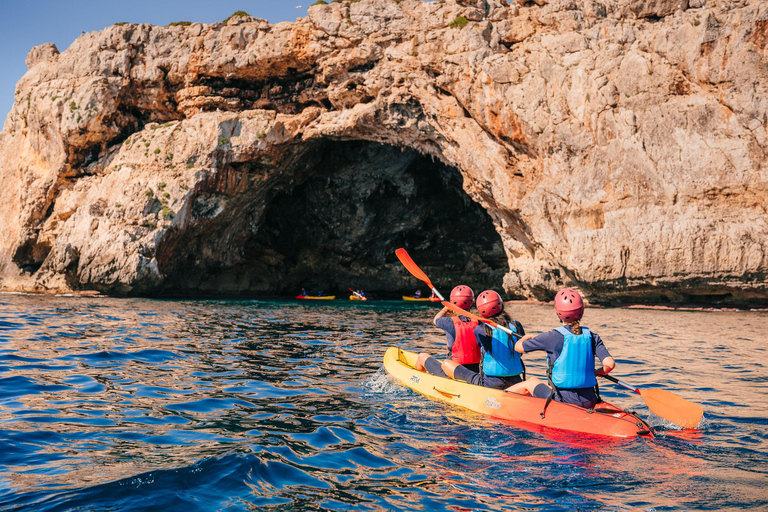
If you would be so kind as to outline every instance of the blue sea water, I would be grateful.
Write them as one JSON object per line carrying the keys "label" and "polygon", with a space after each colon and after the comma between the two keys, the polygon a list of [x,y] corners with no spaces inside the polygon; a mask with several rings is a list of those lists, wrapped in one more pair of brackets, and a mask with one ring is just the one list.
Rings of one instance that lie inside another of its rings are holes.
{"label": "blue sea water", "polygon": [[[765,312],[674,311],[589,308],[583,323],[600,334],[619,363],[614,374],[639,387],[661,387],[703,405],[706,415],[699,431],[682,431],[650,413],[639,396],[604,383],[603,398],[636,411],[658,429],[655,439],[616,440],[570,435],[495,420],[425,398],[389,379],[381,362],[387,346],[442,353],[443,339],[431,323],[436,306],[394,302],[190,301],[0,295],[0,510],[184,510],[378,510],[663,511],[768,509],[768,367]],[[509,302],[508,309],[532,333],[555,327],[551,306]],[[529,374],[544,375],[541,356],[526,355]]]}

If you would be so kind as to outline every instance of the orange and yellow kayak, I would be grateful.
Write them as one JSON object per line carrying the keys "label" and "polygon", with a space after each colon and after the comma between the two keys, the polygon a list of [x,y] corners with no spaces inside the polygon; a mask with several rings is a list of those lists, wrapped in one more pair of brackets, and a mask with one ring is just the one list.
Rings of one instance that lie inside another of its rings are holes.
{"label": "orange and yellow kayak", "polygon": [[650,426],[634,414],[625,411],[607,402],[600,403],[592,411],[573,405],[552,401],[548,404],[544,417],[541,416],[545,403],[544,399],[512,393],[501,390],[473,385],[462,381],[431,375],[423,371],[418,371],[413,368],[418,354],[390,346],[384,357],[384,366],[387,372],[406,386],[428,397],[463,407],[492,417],[511,421],[526,426],[533,425],[581,433],[615,437],[653,437],[653,432]]}
{"label": "orange and yellow kayak", "polygon": [[299,295],[295,297],[296,299],[315,300],[334,300],[336,296],[319,296]]}
{"label": "orange and yellow kayak", "polygon": [[437,297],[428,297],[418,298],[410,296],[402,296],[402,300],[407,301],[413,301],[436,302],[440,302],[440,299]]}
{"label": "orange and yellow kayak", "polygon": [[367,299],[368,298],[364,296],[350,295],[349,298],[349,300],[359,300],[366,301]]}

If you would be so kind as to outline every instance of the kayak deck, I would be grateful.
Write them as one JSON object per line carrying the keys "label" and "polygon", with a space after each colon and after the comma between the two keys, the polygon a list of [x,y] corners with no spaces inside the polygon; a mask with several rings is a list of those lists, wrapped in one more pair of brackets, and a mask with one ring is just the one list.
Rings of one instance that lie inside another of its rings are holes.
{"label": "kayak deck", "polygon": [[299,295],[295,297],[296,299],[313,300],[334,300],[335,296],[334,295],[328,296],[315,296],[303,295]]}
{"label": "kayak deck", "polygon": [[552,401],[548,405],[543,418],[542,413],[546,401],[543,399],[470,384],[462,381],[432,375],[422,371],[418,371],[413,367],[418,354],[390,346],[384,355],[384,364],[386,371],[406,386],[431,398],[463,407],[495,418],[575,432],[614,437],[635,437],[640,436],[653,437],[652,429],[637,416],[606,402],[599,403],[592,411],[573,405]]}

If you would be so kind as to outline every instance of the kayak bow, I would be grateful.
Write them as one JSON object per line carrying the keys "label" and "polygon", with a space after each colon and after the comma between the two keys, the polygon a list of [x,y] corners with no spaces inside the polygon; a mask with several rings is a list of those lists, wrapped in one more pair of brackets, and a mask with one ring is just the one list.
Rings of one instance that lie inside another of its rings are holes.
{"label": "kayak bow", "polygon": [[600,403],[592,411],[577,406],[554,401],[550,402],[543,417],[545,399],[522,395],[501,390],[473,385],[462,381],[431,375],[423,371],[418,371],[413,368],[418,354],[390,346],[386,352],[384,358],[384,366],[387,372],[406,386],[428,397],[463,407],[496,418],[533,425],[589,434],[616,437],[653,437],[653,431],[646,423],[633,413],[627,412],[607,402]]}

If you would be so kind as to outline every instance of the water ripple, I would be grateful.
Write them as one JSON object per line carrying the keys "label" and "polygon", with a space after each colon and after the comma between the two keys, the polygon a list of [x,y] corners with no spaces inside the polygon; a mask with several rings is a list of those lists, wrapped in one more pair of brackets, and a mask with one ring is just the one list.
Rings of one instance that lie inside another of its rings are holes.
{"label": "water ripple", "polygon": [[[298,301],[169,301],[0,296],[0,458],[0,508],[46,510],[153,510],[163,508],[197,510],[567,510],[666,511],[767,508],[768,494],[762,485],[768,471],[767,366],[753,357],[765,347],[765,313],[683,312],[591,308],[585,320],[599,332],[618,361],[617,375],[639,387],[662,387],[705,406],[705,420],[700,431],[683,431],[650,413],[640,397],[608,384],[600,388],[606,399],[637,411],[660,431],[655,440],[613,440],[525,428],[431,401],[392,381],[382,369],[382,354],[391,343],[415,350],[444,351],[442,335],[430,325],[433,307],[381,302],[312,305]],[[553,328],[550,307],[511,302],[510,309],[531,333]],[[541,357],[526,356],[529,374],[544,375],[544,363]]]}

